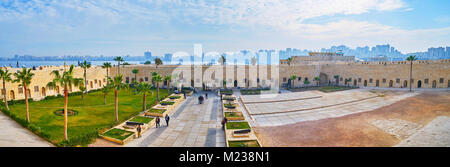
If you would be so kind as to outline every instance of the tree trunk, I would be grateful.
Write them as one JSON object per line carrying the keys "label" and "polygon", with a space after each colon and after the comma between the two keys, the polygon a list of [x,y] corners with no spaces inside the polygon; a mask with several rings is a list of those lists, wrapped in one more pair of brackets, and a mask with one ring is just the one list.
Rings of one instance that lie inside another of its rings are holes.
{"label": "tree trunk", "polygon": [[109,74],[109,70],[108,69],[110,68],[106,68],[107,76],[106,80],[107,82],[107,86],[109,83],[109,78],[108,80]]}
{"label": "tree trunk", "polygon": [[26,119],[28,123],[30,123],[29,112],[28,97],[26,84],[23,84],[25,95],[26,112]]}
{"label": "tree trunk", "polygon": [[87,84],[87,79],[86,68],[84,68],[84,75],[85,85],[86,91],[85,89],[86,94],[88,89]]}
{"label": "tree trunk", "polygon": [[118,116],[118,92],[119,91],[115,90],[115,118],[116,120],[114,121],[118,122],[119,121]]}
{"label": "tree trunk", "polygon": [[157,87],[157,102],[159,102],[160,101],[159,96],[159,82],[156,83]]}
{"label": "tree trunk", "polygon": [[106,105],[106,94],[104,94],[104,105]]}
{"label": "tree trunk", "polygon": [[410,81],[409,85],[410,89],[410,93],[412,90],[412,81],[411,83],[412,79],[412,61],[410,61]]}
{"label": "tree trunk", "polygon": [[146,94],[144,91],[143,98],[143,111],[146,111]]}
{"label": "tree trunk", "polygon": [[170,95],[171,94],[170,81],[167,81],[168,85],[168,94]]}
{"label": "tree trunk", "polygon": [[67,110],[68,102],[68,98],[67,85],[65,85],[64,90],[64,140],[68,141],[68,117]]}
{"label": "tree trunk", "polygon": [[137,82],[137,74],[135,74],[135,82]]}
{"label": "tree trunk", "polygon": [[7,94],[6,88],[5,85],[5,80],[3,80],[3,85],[4,97],[4,101],[6,109],[9,110],[7,98],[6,94]]}
{"label": "tree trunk", "polygon": [[81,101],[83,105],[84,99],[84,93],[82,91],[81,98],[82,101]]}

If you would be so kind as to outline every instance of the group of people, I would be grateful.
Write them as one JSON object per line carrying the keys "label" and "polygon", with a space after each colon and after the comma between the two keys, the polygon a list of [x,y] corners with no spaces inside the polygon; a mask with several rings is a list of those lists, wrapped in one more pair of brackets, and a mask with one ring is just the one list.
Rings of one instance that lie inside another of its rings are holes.
{"label": "group of people", "polygon": [[[160,122],[160,118],[158,115],[155,119],[156,124],[156,128],[157,128],[161,127]],[[138,138],[140,138],[141,137],[141,133],[142,129],[140,125],[138,125],[136,131],[137,129],[138,134]],[[166,126],[169,126],[169,122],[170,118],[168,114],[165,115]]]}
{"label": "group of people", "polygon": [[201,94],[198,98],[199,102],[199,104],[202,104],[205,99],[206,96],[206,98],[207,100],[208,98],[208,93],[205,93],[205,96],[202,95]]}

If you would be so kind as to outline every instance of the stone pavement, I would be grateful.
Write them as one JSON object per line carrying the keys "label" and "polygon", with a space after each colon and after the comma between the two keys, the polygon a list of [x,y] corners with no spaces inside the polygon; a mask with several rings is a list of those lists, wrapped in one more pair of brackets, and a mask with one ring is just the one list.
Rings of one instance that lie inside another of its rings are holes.
{"label": "stone pavement", "polygon": [[[417,95],[418,93],[403,92],[388,96],[382,97],[373,97],[373,94],[366,90],[354,89],[356,90],[349,90],[340,92],[330,93],[328,95],[320,94],[324,97],[313,99],[283,102],[247,104],[249,110],[249,115],[255,122],[255,126],[277,126],[291,124],[306,121],[311,121],[329,118],[334,118],[356,113],[364,112],[392,104],[403,99]],[[297,108],[299,111],[281,113],[279,112],[292,110]],[[352,102],[352,101],[365,98],[369,98],[361,101]],[[352,103],[344,103],[349,101]],[[322,108],[321,106],[326,106]]]}
{"label": "stone pavement", "polygon": [[197,93],[189,97],[184,101],[175,109],[174,108],[173,113],[168,113],[171,117],[168,128],[163,118],[161,121],[162,128],[157,128],[153,127],[143,134],[141,138],[136,139],[125,145],[127,147],[225,147],[225,136],[220,123],[222,118],[222,113],[220,105],[220,98],[212,92],[208,92],[208,99],[205,99],[203,104],[198,104],[198,97],[201,93]]}
{"label": "stone pavement", "polygon": [[28,130],[24,128],[13,120],[12,120],[7,116],[0,112],[0,126],[2,130],[1,129],[0,138],[0,147],[52,147],[53,145],[46,141],[42,139],[33,133]]}
{"label": "stone pavement", "polygon": [[413,135],[397,144],[396,147],[449,147],[450,145],[450,117],[444,116],[439,116],[429,123],[423,128]]}

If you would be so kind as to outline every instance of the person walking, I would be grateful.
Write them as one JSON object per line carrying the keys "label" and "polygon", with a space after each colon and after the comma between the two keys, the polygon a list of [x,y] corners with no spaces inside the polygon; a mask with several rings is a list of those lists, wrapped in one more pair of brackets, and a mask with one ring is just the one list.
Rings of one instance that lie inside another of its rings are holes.
{"label": "person walking", "polygon": [[226,117],[224,117],[221,123],[222,124],[222,128],[225,129],[225,126],[228,121]]}
{"label": "person walking", "polygon": [[140,125],[137,126],[138,138],[142,137],[141,136],[141,130],[142,130]]}
{"label": "person walking", "polygon": [[185,100],[186,98],[186,94],[183,90],[183,94]]}
{"label": "person walking", "polygon": [[207,100],[208,98],[208,93],[205,93],[205,96]]}
{"label": "person walking", "polygon": [[167,113],[165,117],[166,125],[169,126],[169,122],[170,118],[168,114]]}
{"label": "person walking", "polygon": [[159,116],[157,116],[155,122],[156,120],[156,128],[160,127],[160,120]]}

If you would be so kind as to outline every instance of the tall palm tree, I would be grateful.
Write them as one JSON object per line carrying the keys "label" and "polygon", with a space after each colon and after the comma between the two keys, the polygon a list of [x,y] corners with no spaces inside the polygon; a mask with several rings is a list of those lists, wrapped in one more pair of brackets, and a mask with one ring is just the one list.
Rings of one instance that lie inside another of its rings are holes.
{"label": "tall palm tree", "polygon": [[[53,82],[48,82],[50,83],[47,83],[46,87],[54,89],[57,87],[57,83]],[[54,94],[55,97],[57,94],[55,89]]]}
{"label": "tall palm tree", "polygon": [[156,68],[158,68],[158,66],[163,64],[163,61],[159,58],[155,58],[154,62],[155,61]]}
{"label": "tall palm tree", "polygon": [[321,77],[314,77],[314,81],[316,81],[316,85],[319,86],[320,78]]}
{"label": "tall palm tree", "polygon": [[124,59],[122,57],[118,56],[119,57],[113,58],[115,59],[113,60],[118,62],[117,69],[118,70],[117,75],[120,75],[120,62],[124,62]]}
{"label": "tall palm tree", "polygon": [[85,87],[84,92],[88,93],[87,92],[87,83],[88,85],[87,81],[88,83],[87,78],[87,69],[91,67],[91,64],[89,63],[85,60],[83,62],[79,64],[81,68],[82,67],[84,71],[83,77],[84,75],[84,89]]}
{"label": "tall palm tree", "polygon": [[304,84],[307,85],[311,84],[310,83],[310,81],[308,80],[304,80]]}
{"label": "tall palm tree", "polygon": [[2,79],[3,87],[2,92],[3,90],[4,97],[4,101],[6,109],[9,110],[7,98],[6,93],[7,95],[6,86],[6,82],[11,82],[12,80],[11,75],[13,74],[11,73],[6,69],[5,70],[1,69],[0,70],[0,79]]}
{"label": "tall palm tree", "polygon": [[408,61],[410,61],[410,82],[409,86],[411,92],[412,90],[412,67],[413,61],[417,60],[418,59],[415,55],[411,55],[405,59]]}
{"label": "tall palm tree", "polygon": [[71,65],[68,71],[63,71],[62,76],[58,69],[53,71],[50,74],[54,76],[52,83],[46,84],[49,86],[54,86],[59,85],[63,87],[64,89],[64,139],[68,141],[68,136],[67,132],[68,126],[68,117],[67,113],[68,99],[68,91],[70,86],[75,85],[73,86],[78,86],[83,85],[83,79],[81,78],[74,78],[74,67],[75,66]]}
{"label": "tall palm tree", "polygon": [[21,83],[18,85],[21,86],[24,88],[25,97],[26,109],[26,119],[28,123],[30,122],[29,113],[28,97],[28,93],[27,86],[28,85],[31,83],[32,78],[34,75],[34,73],[31,73],[31,69],[28,69],[24,67],[21,72],[15,73],[14,74],[15,78],[16,78],[13,82]]}
{"label": "tall palm tree", "polygon": [[291,77],[290,78],[292,82],[291,81],[291,86],[293,89],[294,85],[294,82],[297,77],[296,75],[291,75]]}
{"label": "tall palm tree", "polygon": [[288,66],[289,65],[291,65],[292,59],[291,57],[287,59]]}
{"label": "tall palm tree", "polygon": [[226,58],[224,54],[222,54],[219,59],[218,61],[221,65],[225,65],[226,61]]}
{"label": "tall palm tree", "polygon": [[351,81],[351,78],[349,78],[345,79],[345,80],[347,84],[347,86],[348,88]]}
{"label": "tall palm tree", "polygon": [[137,82],[137,74],[139,73],[139,69],[133,69],[132,72],[135,76],[134,79],[135,82]]}
{"label": "tall palm tree", "polygon": [[168,82],[167,83],[167,87],[169,91],[170,89],[170,84],[172,80],[172,75],[167,75],[164,77],[164,81]]}
{"label": "tall palm tree", "polygon": [[118,108],[118,90],[120,90],[122,88],[128,88],[128,85],[124,83],[123,82],[123,77],[121,74],[116,76],[113,79],[109,78],[111,87],[114,88],[115,94],[115,121],[117,122],[119,121]]}
{"label": "tall palm tree", "polygon": [[157,95],[157,102],[158,102],[160,101],[159,96],[159,83],[162,82],[162,77],[158,74],[153,76],[152,75],[152,80],[156,83]]}
{"label": "tall palm tree", "polygon": [[334,75],[334,77],[336,80],[336,85],[337,85],[339,81],[339,77],[341,76],[338,75]]}
{"label": "tall palm tree", "polygon": [[151,84],[143,82],[139,83],[136,87],[136,91],[135,89],[136,94],[142,94],[143,96],[143,111],[146,111],[146,95],[147,93],[151,93],[152,88]]}
{"label": "tall palm tree", "polygon": [[153,80],[153,76],[155,76],[159,74],[156,72],[151,72],[152,78],[152,85],[156,87],[155,84],[155,82]]}
{"label": "tall palm tree", "polygon": [[[111,63],[107,62],[105,62],[102,66],[102,68],[105,68],[107,73],[106,77],[109,77],[109,68],[111,68]],[[109,81],[110,80],[107,80],[107,86]]]}
{"label": "tall palm tree", "polygon": [[84,96],[86,89],[87,88],[82,85],[79,85],[79,89],[81,92],[81,99],[83,104],[84,98]]}
{"label": "tall palm tree", "polygon": [[106,97],[110,90],[108,89],[110,89],[110,85],[106,85],[108,86],[103,86],[105,87],[101,88],[101,92],[103,93],[104,97],[104,105],[106,105]]}

